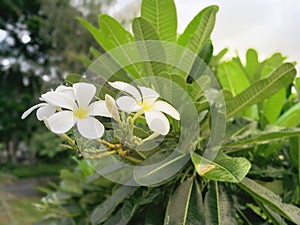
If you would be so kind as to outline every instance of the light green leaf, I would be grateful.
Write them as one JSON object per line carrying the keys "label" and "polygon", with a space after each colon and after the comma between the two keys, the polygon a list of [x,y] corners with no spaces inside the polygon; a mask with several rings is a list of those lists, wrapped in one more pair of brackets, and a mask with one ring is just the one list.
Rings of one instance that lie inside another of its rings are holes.
{"label": "light green leaf", "polygon": [[133,42],[133,36],[127,31],[124,28],[119,22],[112,17],[103,14],[99,16],[99,23],[101,35],[101,39],[102,47],[107,51],[116,47]]}
{"label": "light green leaf", "polygon": [[236,61],[227,61],[229,62],[224,62],[219,65],[217,69],[217,75],[223,89],[229,91],[235,96],[240,93],[244,90],[249,86],[249,82],[243,70],[240,66]]}
{"label": "light green leaf", "polygon": [[85,20],[81,18],[77,18],[78,21],[92,34],[94,38],[98,43],[102,47],[103,47],[102,42],[102,37],[100,30],[95,27],[91,24]]}
{"label": "light green leaf", "polygon": [[189,24],[183,33],[178,39],[177,43],[180,45],[190,49],[192,51],[197,54],[199,53],[203,46],[210,38],[211,33],[214,27],[215,22],[216,14],[218,11],[218,7],[216,6],[209,6],[201,11],[198,15],[196,15],[192,21]]}
{"label": "light green leaf", "polygon": [[238,185],[247,192],[255,199],[263,204],[268,207],[275,212],[281,215],[292,222],[299,225],[300,223],[300,209],[294,205],[288,204],[283,203],[281,198],[277,195],[254,181],[248,178],[244,178]]}
{"label": "light green leaf", "polygon": [[227,107],[227,117],[229,118],[236,114],[240,112],[244,109],[254,104],[261,102],[265,99],[270,97],[276,93],[282,88],[286,86],[292,82],[296,74],[296,71],[293,64],[289,63],[285,63],[276,69],[270,76],[255,83],[239,94],[230,101],[228,102]]}
{"label": "light green leaf", "polygon": [[111,214],[114,210],[125,198],[134,193],[134,191],[138,188],[136,187],[135,187],[123,185],[116,191],[106,200],[101,204],[94,209],[91,216],[91,221],[92,225],[95,225],[104,222]]}
{"label": "light green leaf", "polygon": [[228,51],[228,50],[229,49],[225,48],[223,49],[216,55],[212,56],[211,60],[209,65],[211,66],[209,67],[214,67],[218,65],[223,57],[225,56]]}
{"label": "light green leaf", "polygon": [[224,185],[219,183],[215,181],[211,181],[208,186],[208,190],[205,196],[204,206],[205,208],[205,224],[208,225],[229,225],[227,224],[233,225],[237,224],[237,221],[235,217],[235,213],[233,201],[226,188]]}
{"label": "light green leaf", "polygon": [[236,183],[241,181],[246,175],[250,169],[251,165],[247,159],[239,157],[230,157],[223,153],[219,153],[216,158],[212,161],[204,158],[198,154],[194,153],[192,156],[192,160],[194,164],[196,170],[199,175],[208,179],[225,182],[231,182]]}
{"label": "light green leaf", "polygon": [[160,39],[160,40],[165,41],[174,42],[176,41],[177,31],[177,21],[176,8],[173,0],[144,0],[142,1],[141,12],[141,16],[149,21],[154,27]]}
{"label": "light green leaf", "polygon": [[289,109],[282,115],[279,117],[275,123],[276,125],[284,127],[296,127],[300,122],[300,103],[297,103]]}
{"label": "light green leaf", "polygon": [[270,124],[274,124],[276,120],[280,114],[282,109],[282,107],[285,101],[286,91],[285,89],[281,89],[274,95],[267,99],[263,102],[262,110],[263,116],[265,116]]}
{"label": "light green leaf", "polygon": [[249,81],[252,83],[255,81],[256,75],[256,74],[259,64],[257,51],[256,53],[255,49],[248,49],[246,53],[246,64],[245,69],[247,73]]}
{"label": "light green leaf", "polygon": [[199,186],[196,180],[192,178],[189,178],[182,183],[175,191],[170,198],[168,204],[165,216],[164,225],[176,225],[178,224],[183,225],[187,225],[191,224],[198,225],[204,224],[203,209],[203,205],[201,193]]}

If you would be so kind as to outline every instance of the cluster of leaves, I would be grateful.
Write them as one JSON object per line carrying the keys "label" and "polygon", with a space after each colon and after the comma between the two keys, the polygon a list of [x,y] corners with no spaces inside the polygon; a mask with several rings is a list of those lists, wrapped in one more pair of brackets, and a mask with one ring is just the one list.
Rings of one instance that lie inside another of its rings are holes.
{"label": "cluster of leaves", "polygon": [[[227,127],[225,136],[216,158],[212,162],[204,156],[204,145],[209,137],[211,113],[205,113],[209,108],[208,100],[199,86],[195,84],[198,79],[203,79],[203,68],[192,68],[194,74],[181,72],[174,73],[174,68],[155,62],[136,63],[126,67],[115,74],[114,79],[125,80],[129,74],[136,79],[152,75],[167,78],[181,86],[192,98],[199,114],[204,112],[203,117],[200,123],[199,143],[189,162],[172,178],[154,187],[131,187],[112,183],[94,173],[83,161],[75,172],[62,171],[62,181],[56,192],[50,194],[38,208],[45,210],[51,218],[65,218],[56,220],[58,224],[131,224],[294,224],[299,224],[300,219],[299,198],[300,183],[299,175],[299,141],[300,129],[295,128],[299,122],[299,112],[298,95],[292,92],[293,85],[299,91],[298,80],[295,80],[296,72],[293,63],[285,63],[285,58],[278,53],[260,63],[257,54],[252,48],[247,53],[245,66],[238,57],[226,62],[220,62],[225,50],[214,56],[210,35],[213,29],[218,6],[205,7],[192,21],[177,39],[177,21],[175,5],[172,0],[161,1],[143,0],[141,16],[133,20],[133,35],[127,31],[114,19],[106,15],[100,15],[99,20],[100,30],[84,20],[79,20],[91,33],[100,45],[100,50],[92,49],[95,58],[114,48],[137,41],[157,40],[175,43],[195,53],[216,72],[225,99],[227,115]],[[176,160],[164,164],[144,176],[159,179],[170,171]],[[167,153],[175,150],[170,145],[160,146]],[[76,76],[72,75],[67,78],[68,83],[76,82]],[[144,54],[154,53],[146,45]],[[89,64],[93,61],[85,61]]]}

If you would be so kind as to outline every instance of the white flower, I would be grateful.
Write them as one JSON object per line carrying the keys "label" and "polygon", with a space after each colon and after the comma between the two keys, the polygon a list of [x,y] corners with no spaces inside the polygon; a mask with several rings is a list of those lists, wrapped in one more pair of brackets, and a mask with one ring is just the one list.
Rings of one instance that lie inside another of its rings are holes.
{"label": "white flower", "polygon": [[[52,104],[48,102],[42,97],[39,98],[39,99],[44,102],[33,106],[27,110],[22,114],[21,119],[24,119],[31,113],[36,109],[38,109],[36,113],[37,118],[40,122],[41,121],[47,118],[55,113],[56,109],[57,106]],[[57,92],[65,94],[69,96],[73,96],[73,90],[71,87],[67,87],[62,85],[56,88],[55,91],[48,91],[51,92]]]}
{"label": "white flower", "polygon": [[120,97],[115,101],[122,111],[123,110],[129,113],[134,112],[138,112],[138,114],[145,114],[146,121],[150,129],[155,132],[160,134],[165,135],[169,132],[170,128],[169,122],[167,118],[163,113],[165,113],[169,115],[178,121],[180,119],[180,115],[176,109],[168,103],[164,101],[156,100],[159,98],[159,94],[155,91],[149,88],[139,86],[138,89],[131,85],[127,83],[116,81],[118,82],[110,82],[109,84],[116,89],[123,91],[131,95],[133,97],[127,96]]}
{"label": "white flower", "polygon": [[105,101],[98,101],[91,103],[91,101],[94,96],[96,92],[96,88],[93,84],[85,83],[77,83],[73,85],[74,96],[73,96],[62,93],[56,92],[48,92],[41,96],[45,101],[51,104],[59,107],[63,110],[54,114],[49,117],[46,121],[51,131],[55,133],[60,134],[64,133],[68,131],[76,124],[79,132],[83,137],[90,139],[94,139],[99,138],[103,135],[104,131],[104,127],[102,123],[93,117],[96,116],[100,116],[111,117],[111,115],[108,111],[106,107]]}

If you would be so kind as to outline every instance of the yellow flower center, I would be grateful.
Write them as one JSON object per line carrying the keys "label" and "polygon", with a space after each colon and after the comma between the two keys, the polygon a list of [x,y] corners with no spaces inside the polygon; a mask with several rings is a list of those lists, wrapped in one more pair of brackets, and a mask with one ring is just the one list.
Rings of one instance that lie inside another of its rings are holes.
{"label": "yellow flower center", "polygon": [[147,102],[143,101],[145,102],[138,102],[137,104],[142,107],[143,110],[145,111],[149,111],[151,109],[151,105],[147,104]]}
{"label": "yellow flower center", "polygon": [[74,111],[74,116],[79,119],[83,119],[87,116],[88,112],[88,110],[83,108],[79,108],[75,110]]}

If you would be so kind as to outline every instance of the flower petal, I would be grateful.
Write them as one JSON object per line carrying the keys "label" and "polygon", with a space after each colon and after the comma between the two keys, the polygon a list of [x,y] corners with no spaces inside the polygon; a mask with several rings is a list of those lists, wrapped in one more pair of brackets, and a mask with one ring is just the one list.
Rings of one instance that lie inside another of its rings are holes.
{"label": "flower petal", "polygon": [[87,108],[90,103],[96,92],[96,88],[95,85],[88,83],[75,83],[73,86],[75,97],[77,101],[79,107],[86,108]]}
{"label": "flower petal", "polygon": [[71,111],[66,110],[64,111],[55,113],[47,119],[47,123],[51,131],[54,133],[60,134],[65,133],[71,129],[75,123],[75,120],[73,116],[73,112]]}
{"label": "flower petal", "polygon": [[151,130],[160,134],[165,135],[169,132],[170,129],[170,125],[168,120],[165,115],[161,112],[157,111],[144,111],[145,115],[146,121],[148,125]]}
{"label": "flower petal", "polygon": [[58,86],[55,90],[55,92],[58,92],[63,93],[69,96],[70,98],[75,99],[74,92],[73,88],[72,87],[68,87],[63,85]]}
{"label": "flower petal", "polygon": [[178,111],[171,105],[168,103],[164,101],[157,101],[152,105],[151,110],[160,111],[165,113],[169,115],[175,119],[178,120],[180,120],[180,115]]}
{"label": "flower petal", "polygon": [[36,115],[39,121],[40,119],[40,121],[44,120],[44,119],[49,117],[54,114],[56,110],[55,106],[49,105],[48,104],[46,105],[41,107],[37,110]]}
{"label": "flower petal", "polygon": [[120,109],[128,113],[135,112],[141,109],[143,107],[138,106],[136,100],[134,98],[127,96],[123,96],[119,98],[116,101],[116,102]]}
{"label": "flower petal", "polygon": [[141,101],[141,96],[138,90],[138,89],[131,85],[127,83],[119,81],[115,81],[117,82],[109,82],[110,85],[114,88],[125,92],[133,96],[137,101]]}
{"label": "flower petal", "polygon": [[47,102],[53,105],[54,106],[62,107],[63,108],[72,110],[77,107],[76,106],[74,99],[71,98],[67,95],[62,93],[51,91],[52,92],[48,92],[42,95],[41,98],[42,99]]}
{"label": "flower petal", "polygon": [[46,103],[40,103],[38,104],[33,106],[27,110],[22,114],[21,119],[25,119],[30,113],[36,109],[41,107],[49,105]]}
{"label": "flower petal", "polygon": [[102,123],[101,123],[96,119],[92,117],[87,117],[87,118],[80,120],[77,121],[77,127],[80,134],[84,137],[88,139],[92,139],[101,138],[104,132],[104,127]]}
{"label": "flower petal", "polygon": [[106,105],[105,101],[101,100],[99,101],[93,102],[93,103],[89,105],[88,110],[88,115],[93,116],[99,116],[112,117],[112,116],[108,110],[106,106]]}
{"label": "flower petal", "polygon": [[143,100],[146,99],[149,101],[150,100],[154,102],[159,96],[159,94],[157,92],[150,88],[144,87],[139,86],[139,88],[142,94],[143,98]]}

